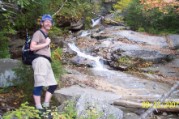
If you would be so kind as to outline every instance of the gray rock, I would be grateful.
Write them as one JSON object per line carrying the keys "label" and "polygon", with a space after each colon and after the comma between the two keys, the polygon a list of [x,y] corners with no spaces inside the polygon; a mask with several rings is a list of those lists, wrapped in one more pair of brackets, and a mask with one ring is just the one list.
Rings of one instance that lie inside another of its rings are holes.
{"label": "gray rock", "polygon": [[13,72],[13,68],[17,67],[19,62],[18,60],[8,59],[0,59],[0,68],[1,66],[0,71],[0,87],[4,87],[11,86],[13,85],[13,81],[17,78],[14,71]]}
{"label": "gray rock", "polygon": [[168,45],[166,41],[165,37],[159,36],[153,36],[145,35],[141,33],[136,32],[128,30],[122,30],[118,32],[114,32],[117,34],[115,35],[120,35],[127,38],[127,39],[138,43],[150,45],[158,46],[162,48],[165,47],[169,46]]}
{"label": "gray rock", "polygon": [[129,113],[125,113],[124,115],[124,119],[139,119],[140,118],[137,114],[128,112]]}
{"label": "gray rock", "polygon": [[130,50],[132,51],[128,51],[123,54],[126,54],[127,56],[136,57],[134,58],[139,58],[143,59],[147,61],[151,61],[157,63],[161,62],[161,60],[165,59],[163,60],[167,59],[168,54],[167,56],[167,54],[163,54],[158,51],[146,50]]}
{"label": "gray rock", "polygon": [[113,53],[112,51],[111,57],[112,56],[116,59],[117,57],[117,59],[121,57],[119,56],[128,56],[134,58],[139,58],[147,61],[151,61],[157,63],[162,61],[160,60],[168,60],[169,55],[167,54],[163,54],[159,51],[145,48],[145,49],[137,45],[132,45],[123,43],[121,44],[115,43],[115,44],[112,49]]}
{"label": "gray rock", "polygon": [[119,109],[105,102],[106,101],[100,98],[100,97],[87,94],[83,94],[78,100],[76,105],[77,113],[77,114],[79,118],[81,117],[86,118],[84,117],[88,117],[90,116],[89,112],[94,115],[94,114],[97,115],[98,119],[122,119],[123,117],[123,112]]}
{"label": "gray rock", "polygon": [[169,41],[171,44],[172,49],[179,49],[179,35],[178,35],[172,34],[174,35],[169,35],[167,36],[169,40]]}
{"label": "gray rock", "polygon": [[88,87],[84,88],[77,85],[73,85],[73,86],[60,89],[61,90],[56,90],[54,94],[55,94],[56,99],[61,103],[62,103],[67,100],[72,99],[75,97],[76,97],[80,98],[79,97],[84,94],[88,94],[92,96],[92,97],[96,97],[105,101],[106,102],[111,103],[115,102],[113,101],[116,100],[120,98],[121,98],[121,96],[114,94],[114,93],[101,91]]}

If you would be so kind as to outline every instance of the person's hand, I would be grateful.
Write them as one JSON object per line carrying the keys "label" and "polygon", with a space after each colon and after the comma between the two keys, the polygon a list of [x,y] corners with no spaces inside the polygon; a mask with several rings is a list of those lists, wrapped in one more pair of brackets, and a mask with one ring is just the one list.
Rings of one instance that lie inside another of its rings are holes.
{"label": "person's hand", "polygon": [[48,36],[46,39],[46,44],[49,45],[51,41],[51,40]]}

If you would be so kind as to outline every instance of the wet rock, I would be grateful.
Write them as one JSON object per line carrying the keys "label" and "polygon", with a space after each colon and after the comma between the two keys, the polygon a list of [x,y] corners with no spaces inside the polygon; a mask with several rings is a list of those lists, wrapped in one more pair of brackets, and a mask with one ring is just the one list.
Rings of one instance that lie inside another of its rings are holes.
{"label": "wet rock", "polygon": [[71,22],[70,25],[70,29],[73,30],[78,30],[82,29],[82,28],[84,24],[84,20],[82,19],[80,20],[79,20],[76,22]]}
{"label": "wet rock", "polygon": [[78,34],[75,34],[79,37],[86,37],[91,35],[91,32],[87,30],[85,31],[86,30],[82,30],[76,33]]}
{"label": "wet rock", "polygon": [[94,67],[95,66],[95,62],[82,57],[76,56],[72,58],[71,61],[72,63],[78,66],[83,66]]}
{"label": "wet rock", "polygon": [[93,38],[97,38],[95,39],[100,40],[108,38],[109,37],[105,34],[101,33],[94,33],[90,36]]}

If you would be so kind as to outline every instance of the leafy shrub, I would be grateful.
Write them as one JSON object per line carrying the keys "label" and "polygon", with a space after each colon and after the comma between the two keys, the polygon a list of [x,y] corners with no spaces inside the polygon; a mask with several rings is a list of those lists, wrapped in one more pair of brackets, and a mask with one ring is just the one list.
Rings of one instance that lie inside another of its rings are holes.
{"label": "leafy shrub", "polygon": [[28,93],[31,92],[32,92],[32,91],[34,87],[34,83],[33,70],[31,66],[25,65],[21,63],[20,62],[19,67],[15,68],[14,70],[18,78],[15,82],[13,82],[16,86],[16,88],[22,91],[23,91],[24,98],[23,98],[22,102],[27,102],[25,101],[31,102],[33,101],[32,97],[32,93]]}
{"label": "leafy shrub", "polygon": [[62,116],[63,114],[66,118],[66,119],[70,118],[68,119],[76,119],[77,117],[77,113],[75,107],[75,102],[73,100],[70,100],[65,102],[66,104],[66,105],[63,112],[62,111]]}
{"label": "leafy shrub", "polygon": [[13,34],[15,34],[15,30],[14,32],[12,25],[11,18],[12,13],[8,12],[3,12],[5,13],[1,13],[0,20],[1,21],[0,24],[0,30],[1,28],[0,33],[0,58],[6,58],[10,57],[8,42],[9,42],[9,36]]}
{"label": "leafy shrub", "polygon": [[113,5],[115,6],[113,6],[115,10],[118,10],[122,12],[123,11],[124,11],[132,0],[117,0],[119,1],[115,4]]}
{"label": "leafy shrub", "polygon": [[10,111],[4,114],[3,119],[14,119],[15,118],[20,119],[24,119],[35,118],[40,119],[39,115],[38,114],[39,111],[34,108],[36,107],[29,106],[27,102],[22,104],[21,103],[21,107],[13,111]]}
{"label": "leafy shrub", "polygon": [[[163,1],[158,1],[157,2],[153,0],[148,1],[142,0],[144,1],[136,0],[126,0],[128,1],[119,0],[114,6],[115,10],[120,10],[122,13],[124,17],[125,22],[132,28],[130,29],[141,31],[146,31],[146,32],[158,34],[159,33],[177,33],[179,32],[178,28],[179,26],[179,22],[178,24],[177,20],[179,17],[179,15],[177,11],[176,13],[176,8],[172,6],[174,6],[178,5],[178,1],[177,4],[164,4],[163,5]],[[121,18],[119,19],[122,19],[122,17],[120,16]],[[159,3],[161,2],[162,2],[162,4]]]}
{"label": "leafy shrub", "polygon": [[52,65],[51,63],[53,71],[56,78],[59,79],[59,78],[64,72],[61,62],[60,62],[62,54],[62,49],[58,48],[56,48],[52,53],[52,57],[51,55],[52,61]]}
{"label": "leafy shrub", "polygon": [[126,15],[125,13],[124,19],[129,26],[134,30],[139,30],[144,29],[146,32],[158,34],[159,33],[179,33],[178,26],[179,28],[179,21],[178,23],[179,14],[176,13],[174,8],[170,7],[169,6],[167,10],[168,14],[166,14],[159,9],[160,8],[155,8],[147,10],[144,9],[144,5],[140,3],[140,0],[133,0],[129,6],[126,10]]}

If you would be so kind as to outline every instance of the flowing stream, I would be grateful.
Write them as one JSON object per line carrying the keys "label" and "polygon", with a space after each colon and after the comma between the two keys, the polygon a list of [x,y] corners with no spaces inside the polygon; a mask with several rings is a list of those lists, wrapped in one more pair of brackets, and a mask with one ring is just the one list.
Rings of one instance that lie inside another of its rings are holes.
{"label": "flowing stream", "polygon": [[[101,80],[108,83],[108,84],[112,85],[114,94],[118,94],[120,97],[122,93],[124,94],[124,92],[122,92],[114,89],[120,88],[119,89],[121,88],[125,90],[132,91],[133,94],[131,94],[135,99],[139,99],[140,101],[140,98],[153,99],[155,100],[160,99],[161,96],[170,90],[171,87],[172,86],[165,83],[158,82],[150,80],[147,80],[143,78],[137,77],[127,73],[119,71],[111,70],[107,68],[106,67],[101,61],[102,57],[97,56],[97,57],[92,56],[88,54],[83,53],[74,43],[69,43],[68,45],[70,49],[71,49],[76,52],[79,57],[86,58],[87,60],[91,60],[94,61],[94,67],[92,68],[86,69],[88,70],[83,72],[79,72],[83,74],[85,72],[85,75],[92,76],[98,79],[99,76]],[[125,113],[127,114],[131,114],[130,111],[126,110]],[[135,110],[136,113],[141,113],[140,110]],[[176,115],[168,115],[165,117],[171,116],[176,117]],[[131,100],[132,97],[128,99],[129,100]],[[125,119],[130,119],[130,117],[129,117]],[[139,117],[137,117],[133,119],[137,119]],[[91,78],[92,77],[89,77],[89,81]],[[110,87],[105,87],[106,89]]]}
{"label": "flowing stream", "polygon": [[79,57],[82,57],[87,59],[90,60],[94,61],[94,66],[92,69],[92,75],[97,76],[103,77],[103,81],[104,80],[115,86],[117,86],[129,89],[136,89],[140,92],[138,92],[139,95],[143,95],[147,96],[152,95],[155,97],[159,98],[161,95],[159,94],[166,92],[166,90],[169,90],[169,86],[162,84],[161,84],[158,82],[151,81],[142,79],[119,71],[111,70],[107,69],[104,65],[100,60],[101,59],[98,55],[98,57],[94,57],[90,55],[88,55],[80,51],[80,49],[73,43],[69,43],[68,45],[72,50],[76,52]]}
{"label": "flowing stream", "polygon": [[95,65],[94,63],[94,69],[104,71],[102,70],[106,70],[108,69],[104,68],[104,66],[100,61],[100,57],[94,57],[90,55],[88,55],[80,51],[78,47],[75,47],[77,46],[73,43],[67,45],[72,49],[72,50],[76,52],[78,56],[88,59],[94,61]]}

